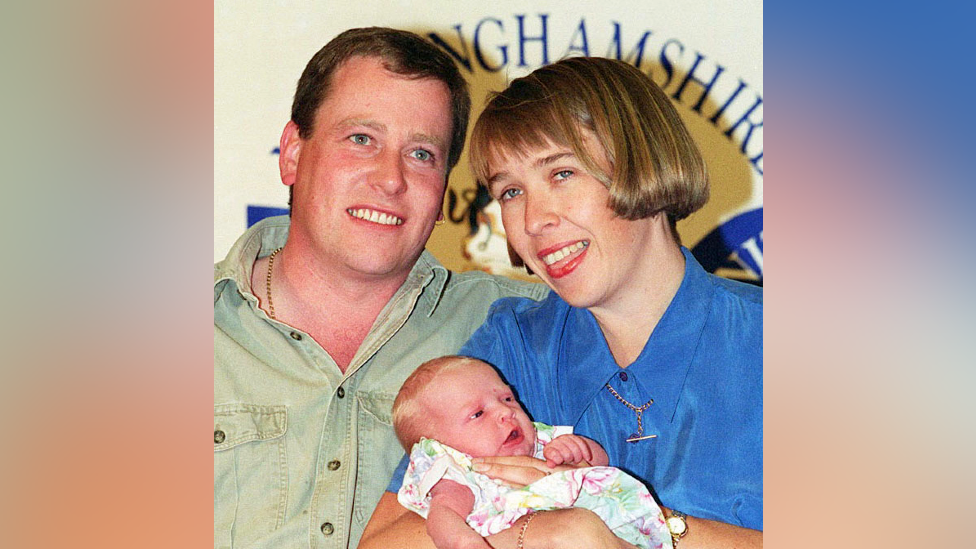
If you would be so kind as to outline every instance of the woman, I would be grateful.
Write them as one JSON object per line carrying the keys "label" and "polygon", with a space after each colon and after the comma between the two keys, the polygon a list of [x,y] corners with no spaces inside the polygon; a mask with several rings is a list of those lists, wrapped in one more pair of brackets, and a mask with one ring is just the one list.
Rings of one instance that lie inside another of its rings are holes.
{"label": "woman", "polygon": [[[486,322],[459,353],[495,364],[537,422],[573,425],[576,433],[601,442],[614,464],[648,483],[666,510],[674,539],[682,548],[762,545],[762,289],[709,275],[680,243],[674,224],[703,206],[708,197],[707,175],[702,157],[667,97],[645,74],[623,62],[599,58],[570,58],[536,70],[491,99],[472,131],[471,164],[477,178],[499,202],[514,263],[523,263],[556,292],[542,302],[506,298],[495,303]],[[588,522],[564,513],[537,519],[522,532],[526,548],[549,535],[572,530],[576,546],[598,546],[601,533]],[[486,474],[515,483],[531,483],[549,470],[527,458],[496,458],[486,461]],[[413,518],[394,516],[386,494],[364,536],[402,535]]]}

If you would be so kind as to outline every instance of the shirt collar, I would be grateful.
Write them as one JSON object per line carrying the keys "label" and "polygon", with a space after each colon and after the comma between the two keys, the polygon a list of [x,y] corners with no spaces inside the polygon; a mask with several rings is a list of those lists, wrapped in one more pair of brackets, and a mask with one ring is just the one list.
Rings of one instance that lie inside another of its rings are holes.
{"label": "shirt collar", "polygon": [[236,284],[238,292],[243,296],[254,296],[251,286],[251,279],[254,262],[259,258],[269,255],[275,250],[283,246],[287,240],[290,224],[290,218],[286,215],[266,218],[259,221],[245,231],[232,246],[224,260],[215,265],[214,280],[214,301],[228,284]]}
{"label": "shirt collar", "polygon": [[681,247],[685,258],[685,274],[678,291],[656,327],[635,365],[639,380],[652,383],[652,397],[670,422],[673,418],[685,381],[699,346],[711,305],[714,288],[710,282],[708,275],[687,248]]}
{"label": "shirt collar", "polygon": [[[685,260],[685,272],[678,290],[638,358],[626,371],[634,373],[636,378],[669,421],[673,419],[684,383],[699,345],[710,307],[713,288],[705,271],[686,248],[681,247]],[[556,374],[564,378],[570,417],[577,421],[605,384],[622,370],[616,365],[593,314],[583,309],[572,308],[567,318],[559,359],[560,371]]]}
{"label": "shirt collar", "polygon": [[[232,246],[225,259],[215,265],[214,282],[214,301],[229,283],[235,284],[241,296],[254,296],[250,283],[254,264],[257,259],[268,255],[285,244],[289,232],[290,218],[286,215],[262,219],[249,228]],[[422,312],[429,317],[435,311],[450,278],[450,273],[426,248],[410,272],[400,291],[415,289],[423,293],[417,305],[423,307]],[[429,286],[430,292],[423,291]]]}
{"label": "shirt collar", "polygon": [[411,270],[404,284],[404,288],[417,287],[422,292],[417,302],[417,306],[428,318],[432,315],[438,306],[451,274],[430,252],[425,249]]}

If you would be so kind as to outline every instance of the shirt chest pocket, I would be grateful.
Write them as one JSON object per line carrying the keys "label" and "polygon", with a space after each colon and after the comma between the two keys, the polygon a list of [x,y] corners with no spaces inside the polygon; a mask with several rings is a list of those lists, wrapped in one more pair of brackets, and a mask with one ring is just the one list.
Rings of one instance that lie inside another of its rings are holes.
{"label": "shirt chest pocket", "polygon": [[214,547],[246,546],[279,528],[284,520],[287,503],[288,476],[285,439],[287,428],[287,411],[284,405],[256,405],[235,403],[214,406]]}
{"label": "shirt chest pocket", "polygon": [[359,433],[358,442],[358,477],[357,496],[355,500],[354,518],[363,525],[368,521],[379,498],[385,490],[393,472],[403,455],[403,450],[393,431],[391,413],[395,395],[384,392],[361,392],[357,395],[358,403],[358,416],[357,420]]}

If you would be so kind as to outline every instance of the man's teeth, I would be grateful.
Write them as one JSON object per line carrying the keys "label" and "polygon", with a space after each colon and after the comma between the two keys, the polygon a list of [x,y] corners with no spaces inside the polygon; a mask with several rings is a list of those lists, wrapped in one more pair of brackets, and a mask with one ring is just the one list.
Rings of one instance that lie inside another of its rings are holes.
{"label": "man's teeth", "polygon": [[544,263],[549,266],[588,246],[589,242],[587,241],[579,241],[575,243],[547,255],[543,258]]}
{"label": "man's teeth", "polygon": [[368,209],[351,209],[347,209],[347,213],[356,218],[384,225],[402,225],[404,220],[391,214],[383,213]]}

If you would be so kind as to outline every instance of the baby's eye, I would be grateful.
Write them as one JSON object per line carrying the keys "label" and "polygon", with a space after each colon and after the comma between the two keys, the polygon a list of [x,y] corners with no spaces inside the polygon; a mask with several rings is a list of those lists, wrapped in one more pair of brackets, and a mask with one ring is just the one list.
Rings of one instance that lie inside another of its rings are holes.
{"label": "baby's eye", "polygon": [[412,152],[411,155],[418,160],[425,162],[429,161],[433,159],[433,154],[429,151],[423,149],[419,149]]}
{"label": "baby's eye", "polygon": [[471,419],[476,419],[482,416],[483,415],[483,411],[480,411],[479,409],[479,411],[472,414]]}
{"label": "baby's eye", "polygon": [[502,201],[508,200],[517,196],[521,194],[521,192],[519,189],[511,188],[502,192],[499,197],[499,200]]}
{"label": "baby's eye", "polygon": [[512,396],[508,396],[504,398],[505,403],[506,402],[510,402],[514,401],[514,398]]}
{"label": "baby's eye", "polygon": [[355,134],[350,136],[350,140],[358,145],[368,145],[371,140],[369,136],[364,134]]}

